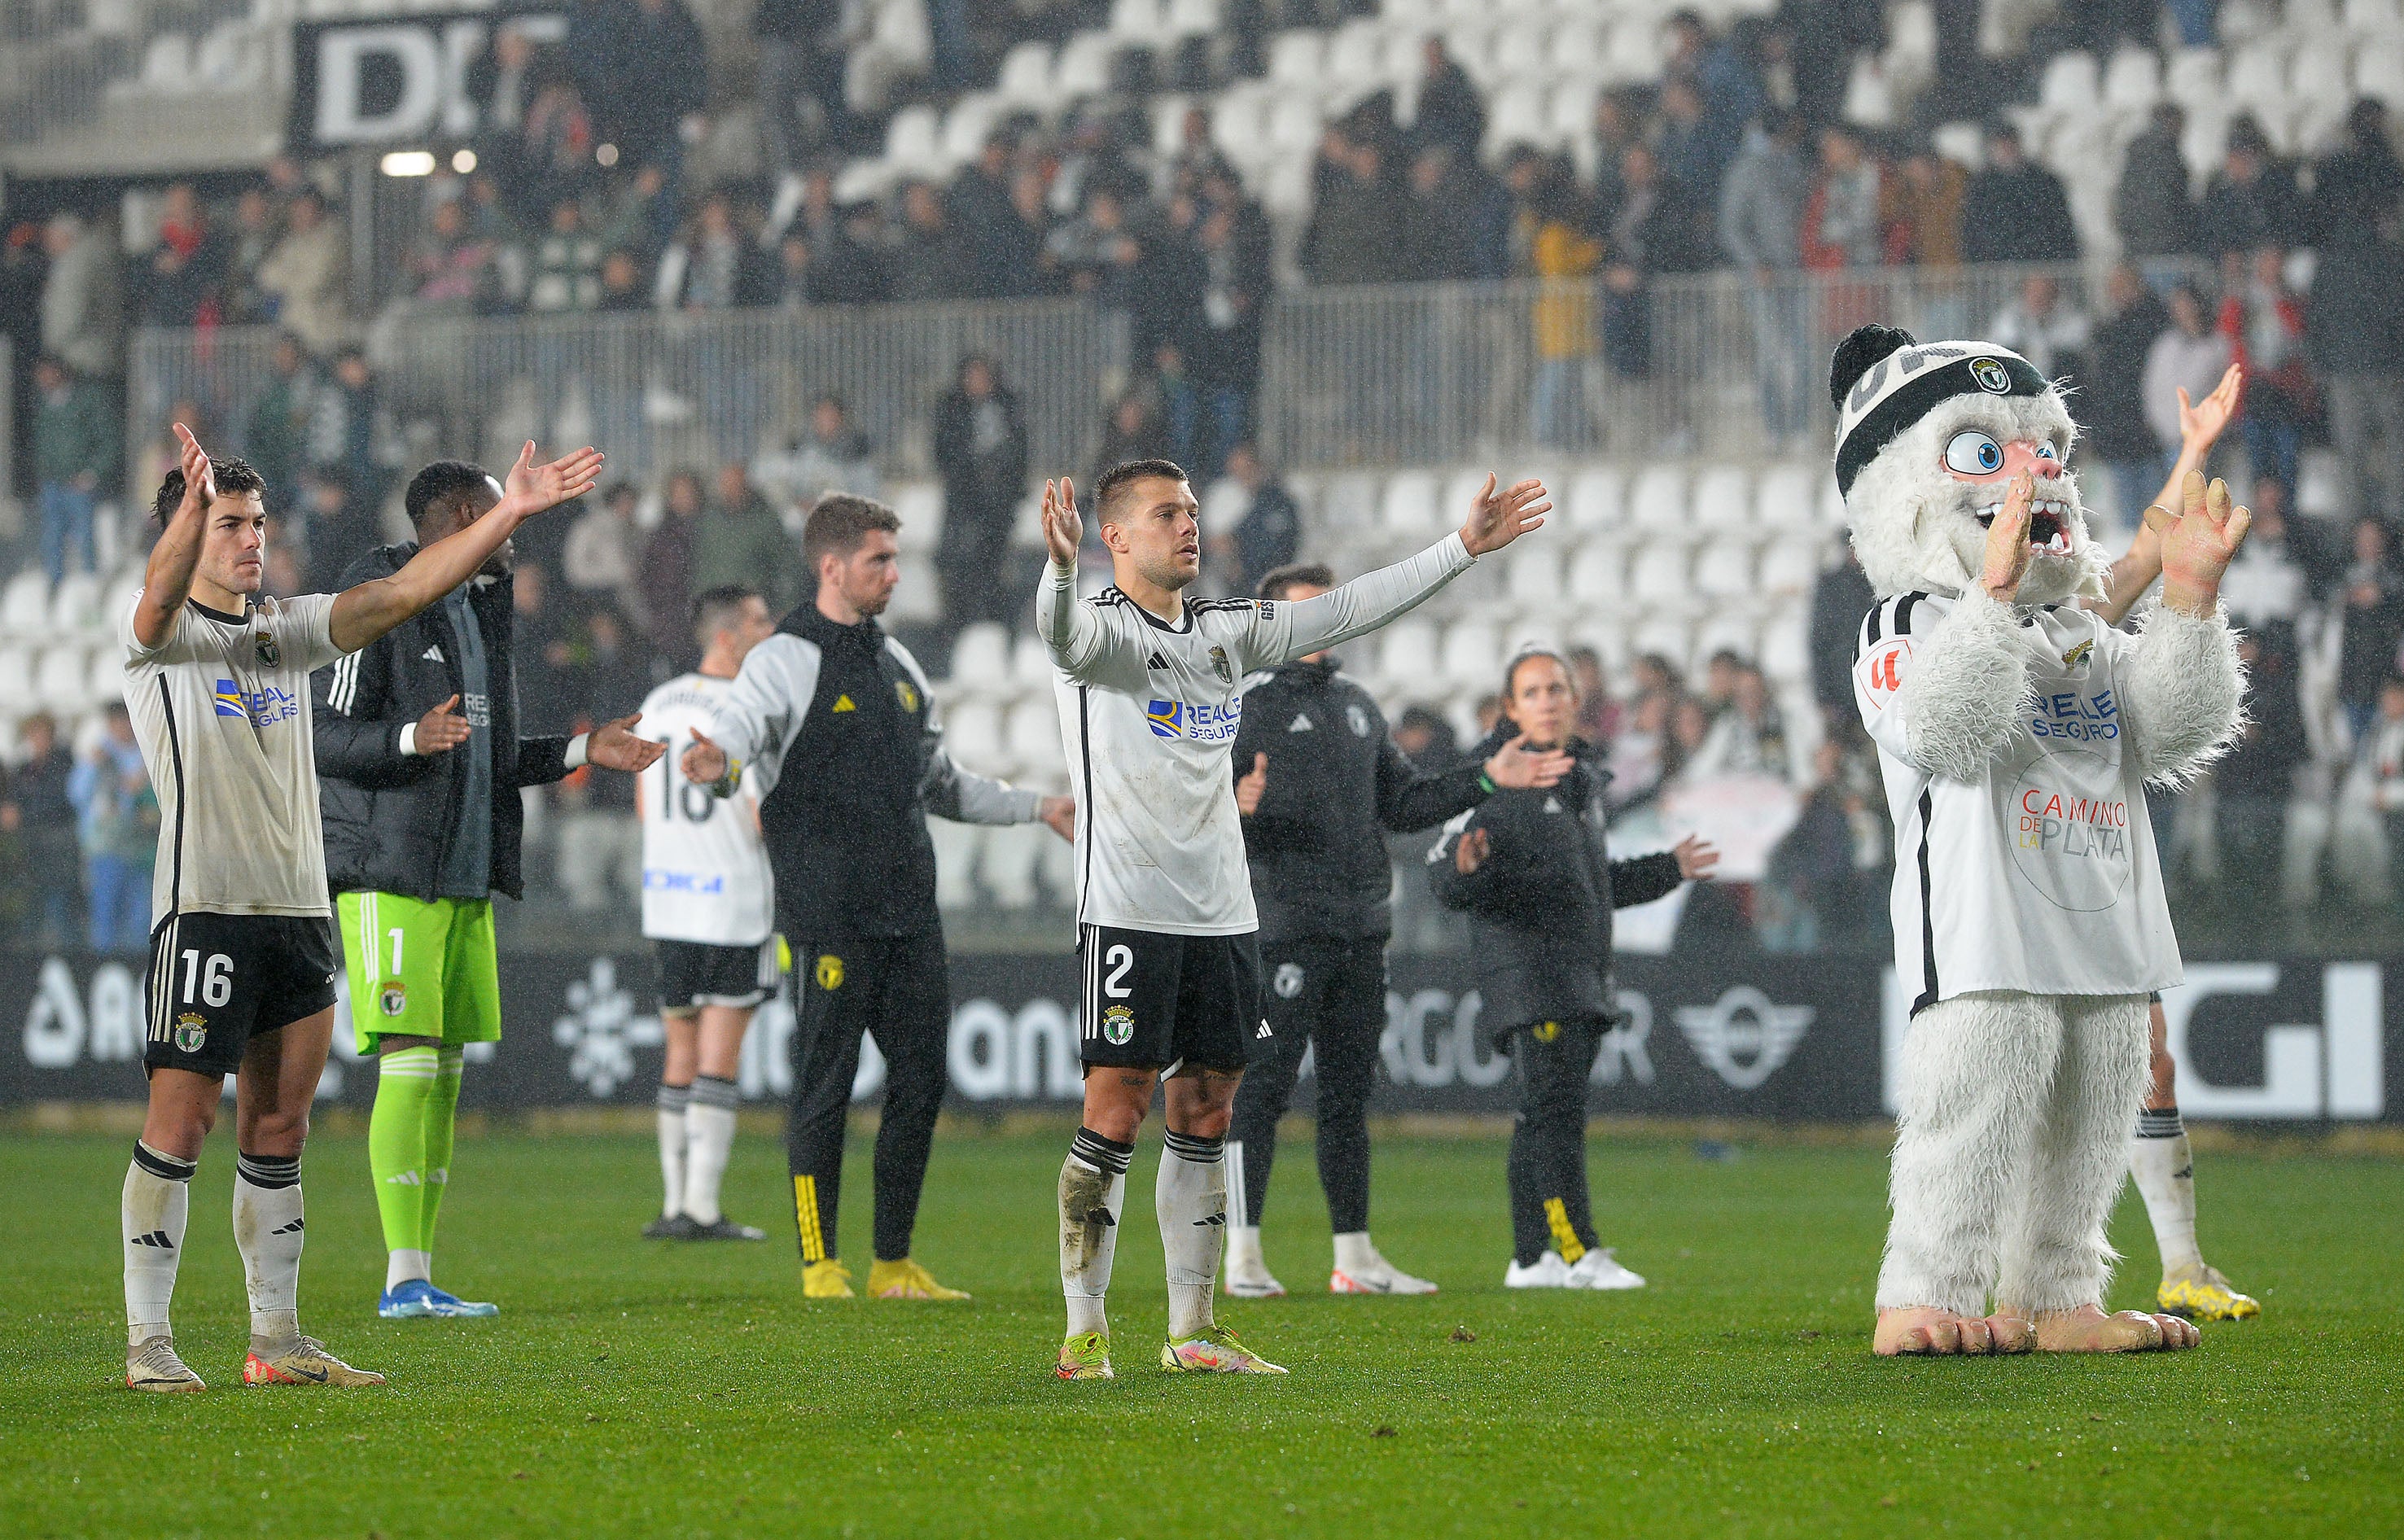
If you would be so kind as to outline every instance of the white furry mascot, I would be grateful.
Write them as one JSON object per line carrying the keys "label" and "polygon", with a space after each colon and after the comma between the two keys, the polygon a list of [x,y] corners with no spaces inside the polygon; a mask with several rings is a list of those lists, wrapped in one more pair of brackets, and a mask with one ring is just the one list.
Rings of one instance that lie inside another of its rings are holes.
{"label": "white furry mascot", "polygon": [[2234,740],[2243,688],[2233,636],[2218,609],[2217,584],[2250,517],[2192,476],[2180,515],[2161,511],[2165,590],[2134,636],[2112,629],[2078,603],[2102,596],[2105,563],[2090,539],[2076,482],[2062,467],[2076,430],[2061,396],[2021,356],[1981,341],[1920,344],[1908,332],[1871,325],[1838,347],[1830,381],[1839,426],[1835,467],[1861,563],[1880,599],[1863,624],[1853,678],[1861,718],[1878,746],[1897,836],[1893,907],[1898,975],[1914,999],[1903,1055],[1899,1128],[1891,1171],[1892,1222],[1876,1296],[1878,1353],[2100,1351],[2192,1346],[2196,1328],[2176,1318],[2101,1309],[2111,1261],[2105,1228],[2147,1076],[2147,993],[2179,983],[2182,970],[2145,803],[2144,784],[2185,785]]}

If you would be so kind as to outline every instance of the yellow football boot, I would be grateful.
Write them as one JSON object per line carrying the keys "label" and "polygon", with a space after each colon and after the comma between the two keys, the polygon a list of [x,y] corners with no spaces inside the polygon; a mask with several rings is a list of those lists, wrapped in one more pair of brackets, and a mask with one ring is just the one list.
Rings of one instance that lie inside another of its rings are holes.
{"label": "yellow football boot", "polygon": [[804,1290],[805,1298],[819,1299],[846,1299],[856,1297],[850,1283],[851,1274],[839,1259],[831,1257],[816,1262],[805,1264],[804,1271]]}
{"label": "yellow football boot", "polygon": [[1109,1356],[1109,1337],[1101,1332],[1087,1332],[1068,1337],[1060,1349],[1055,1372],[1056,1378],[1066,1380],[1115,1379]]}
{"label": "yellow football boot", "polygon": [[2158,1306],[2162,1311],[2198,1322],[2238,1321],[2259,1316],[2261,1309],[2257,1299],[2236,1291],[2215,1267],[2199,1263],[2166,1273],[2158,1290]]}
{"label": "yellow football boot", "polygon": [[1214,1324],[1204,1327],[1182,1341],[1172,1339],[1164,1343],[1161,1352],[1161,1365],[1167,1372],[1285,1375],[1290,1371],[1265,1360],[1243,1345],[1230,1329]]}
{"label": "yellow football boot", "polygon": [[243,1370],[244,1384],[251,1386],[278,1385],[326,1385],[344,1387],[378,1386],[386,1383],[384,1375],[355,1368],[331,1355],[318,1340],[301,1334],[276,1345],[254,1336]]}
{"label": "yellow football boot", "polygon": [[874,1259],[866,1290],[873,1298],[949,1301],[968,1300],[971,1297],[968,1293],[947,1287],[938,1282],[925,1267],[912,1258],[894,1260]]}

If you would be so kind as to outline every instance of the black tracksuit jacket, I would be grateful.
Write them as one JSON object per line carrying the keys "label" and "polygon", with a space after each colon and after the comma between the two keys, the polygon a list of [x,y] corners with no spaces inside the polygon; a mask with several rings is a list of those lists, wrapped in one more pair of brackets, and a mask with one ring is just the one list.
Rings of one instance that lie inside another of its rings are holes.
{"label": "black tracksuit jacket", "polygon": [[[1552,789],[1503,790],[1451,823],[1429,855],[1431,885],[1438,900],[1469,918],[1475,975],[1484,1001],[1480,1016],[1498,1036],[1532,1022],[1615,1014],[1612,984],[1613,911],[1665,897],[1682,882],[1675,856],[1669,851],[1614,862],[1607,855],[1604,791],[1611,777],[1595,747],[1574,738],[1568,747],[1576,763],[1572,774]],[[1489,831],[1489,853],[1475,872],[1464,876],[1455,867],[1455,847],[1474,828]],[[1506,723],[1477,750],[1482,761],[1516,732]]]}
{"label": "black tracksuit jacket", "polygon": [[[463,688],[457,670],[461,649],[442,603],[435,603],[361,651],[315,671],[312,678],[314,746],[321,784],[321,809],[328,877],[331,891],[388,891],[429,902],[436,897],[448,849],[466,817],[491,820],[490,887],[514,899],[523,897],[521,787],[556,782],[567,775],[566,736],[520,737],[513,661],[513,579],[471,580],[468,601],[485,642],[493,763],[491,807],[474,810],[461,805],[468,765],[463,752],[403,756],[398,748],[400,730]],[[354,562],[341,581],[344,588],[393,574],[418,553],[414,541],[373,549]]]}
{"label": "black tracksuit jacket", "polygon": [[1430,829],[1484,800],[1482,760],[1454,771],[1422,775],[1392,740],[1374,698],[1332,659],[1319,664],[1295,660],[1258,679],[1244,693],[1241,724],[1231,756],[1237,777],[1251,774],[1257,753],[1268,755],[1261,805],[1243,824],[1262,943],[1296,940],[1382,941],[1391,934],[1392,871],[1383,833]]}

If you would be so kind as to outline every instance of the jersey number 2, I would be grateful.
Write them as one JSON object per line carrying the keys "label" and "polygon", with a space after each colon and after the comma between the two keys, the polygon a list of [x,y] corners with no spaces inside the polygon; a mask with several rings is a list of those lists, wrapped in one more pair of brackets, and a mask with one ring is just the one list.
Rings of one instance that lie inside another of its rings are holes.
{"label": "jersey number 2", "polygon": [[1110,946],[1105,953],[1104,963],[1109,970],[1103,981],[1103,992],[1111,999],[1125,999],[1133,992],[1125,983],[1125,976],[1131,971],[1133,960],[1132,949],[1125,944],[1117,944]]}

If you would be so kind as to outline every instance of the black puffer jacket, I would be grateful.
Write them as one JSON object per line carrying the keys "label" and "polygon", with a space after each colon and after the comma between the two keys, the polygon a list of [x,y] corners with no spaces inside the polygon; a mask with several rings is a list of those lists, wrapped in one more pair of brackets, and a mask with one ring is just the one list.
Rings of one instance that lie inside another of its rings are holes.
{"label": "black puffer jacket", "polygon": [[[332,891],[384,891],[429,901],[435,898],[448,848],[467,817],[491,819],[490,887],[514,899],[523,896],[521,787],[552,783],[565,777],[567,737],[521,737],[513,665],[513,581],[508,578],[474,581],[468,598],[484,637],[490,690],[493,793],[488,810],[461,806],[467,761],[460,752],[403,756],[398,747],[400,730],[463,688],[456,661],[461,651],[442,602],[436,603],[359,651],[314,672],[312,681],[314,753],[319,773],[327,875]],[[344,588],[393,574],[418,552],[412,541],[367,552],[342,575]]]}
{"label": "black puffer jacket", "polygon": [[[1498,1036],[1534,1022],[1611,1014],[1613,910],[1654,901],[1673,891],[1682,880],[1674,855],[1667,852],[1613,862],[1607,856],[1603,791],[1611,777],[1595,748],[1573,738],[1568,748],[1577,763],[1554,789],[1503,790],[1450,823],[1429,856],[1431,886],[1439,901],[1469,917],[1475,979],[1483,998],[1481,1018]],[[1463,833],[1485,829],[1490,843],[1485,861],[1470,875],[1457,871],[1455,851]],[[1481,761],[1506,742],[1507,723],[1475,751]]]}
{"label": "black puffer jacket", "polygon": [[1309,938],[1364,940],[1391,935],[1393,872],[1383,834],[1429,829],[1484,800],[1482,761],[1443,774],[1423,774],[1396,746],[1372,696],[1331,660],[1292,662],[1250,684],[1231,760],[1237,778],[1251,773],[1257,754],[1268,756],[1261,805],[1242,824],[1263,942]]}

